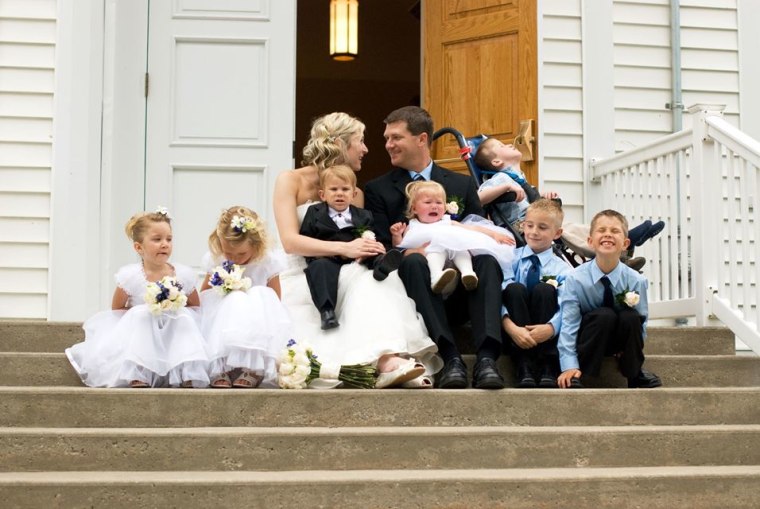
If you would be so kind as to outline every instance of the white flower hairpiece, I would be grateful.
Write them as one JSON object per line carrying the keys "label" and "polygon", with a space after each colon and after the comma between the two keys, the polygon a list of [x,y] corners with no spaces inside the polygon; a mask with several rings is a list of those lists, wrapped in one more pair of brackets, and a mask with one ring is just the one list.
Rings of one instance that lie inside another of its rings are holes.
{"label": "white flower hairpiece", "polygon": [[249,231],[255,230],[257,227],[257,221],[253,217],[249,216],[239,216],[235,215],[232,219],[231,224],[233,230],[237,233],[245,233]]}
{"label": "white flower hairpiece", "polygon": [[159,214],[170,218],[168,208],[164,206],[159,205],[155,210],[155,214]]}

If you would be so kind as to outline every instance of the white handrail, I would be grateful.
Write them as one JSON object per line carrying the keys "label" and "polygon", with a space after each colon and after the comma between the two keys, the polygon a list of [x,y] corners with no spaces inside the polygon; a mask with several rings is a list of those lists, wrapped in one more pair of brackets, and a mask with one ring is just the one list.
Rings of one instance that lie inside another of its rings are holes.
{"label": "white handrail", "polygon": [[760,276],[756,261],[760,259],[760,143],[722,119],[722,106],[701,104],[688,109],[694,116],[693,129],[677,132],[640,147],[590,164],[591,192],[598,192],[604,208],[614,208],[624,213],[632,225],[644,219],[665,220],[666,228],[661,235],[636,250],[648,259],[644,271],[650,281],[650,314],[652,318],[695,316],[698,325],[708,325],[718,318],[756,352],[760,353]]}

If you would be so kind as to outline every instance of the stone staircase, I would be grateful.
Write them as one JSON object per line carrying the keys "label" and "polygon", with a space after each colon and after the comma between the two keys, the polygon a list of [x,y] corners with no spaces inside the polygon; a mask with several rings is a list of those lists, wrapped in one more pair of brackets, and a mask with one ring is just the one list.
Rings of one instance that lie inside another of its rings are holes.
{"label": "stone staircase", "polygon": [[[586,383],[594,387],[577,391],[508,389],[500,391],[455,390],[301,391],[266,390],[92,389],[82,387],[61,351],[82,337],[78,324],[0,321],[0,507],[120,507],[377,508],[446,508],[627,507],[666,508],[760,507],[760,357],[734,355],[732,335],[723,329],[665,328],[649,330],[647,367],[661,376],[666,387],[653,390],[618,390],[622,380],[608,364],[599,378]],[[513,375],[505,360],[504,372]]]}

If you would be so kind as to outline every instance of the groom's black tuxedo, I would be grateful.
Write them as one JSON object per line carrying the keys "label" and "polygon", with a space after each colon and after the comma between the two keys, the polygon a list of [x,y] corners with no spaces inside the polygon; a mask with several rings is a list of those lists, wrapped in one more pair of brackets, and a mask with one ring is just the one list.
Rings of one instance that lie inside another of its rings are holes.
{"label": "groom's black tuxedo", "polygon": [[[359,237],[359,231],[366,230],[374,230],[374,222],[372,212],[351,205],[349,208],[353,225],[340,229],[329,214],[329,208],[326,203],[322,202],[313,205],[308,208],[301,225],[300,234],[325,241],[333,241],[350,242]],[[337,301],[337,292],[340,269],[342,265],[353,262],[353,259],[334,256],[332,257],[306,257],[308,267],[304,270],[314,304],[320,311],[327,307],[334,309]],[[372,268],[377,257],[363,259],[362,263]]]}
{"label": "groom's black tuxedo", "polygon": [[[422,315],[432,339],[441,345],[441,341],[445,341],[456,350],[454,339],[449,323],[449,317],[454,323],[466,321],[468,314],[472,325],[472,338],[476,348],[480,348],[488,337],[501,344],[501,285],[503,276],[497,261],[490,255],[473,256],[473,267],[479,279],[478,288],[468,293],[460,283],[455,293],[444,302],[441,296],[432,292],[429,269],[424,255],[414,254],[404,258],[398,272],[405,286],[408,295],[415,301],[418,312]],[[405,187],[412,180],[406,169],[394,168],[388,173],[368,182],[365,188],[365,206],[374,216],[378,240],[391,247],[390,226],[398,222],[408,222],[404,214],[407,206]],[[430,179],[439,183],[445,188],[447,198],[455,196],[463,201],[464,209],[459,216],[464,217],[470,214],[485,215],[478,196],[474,180],[470,177],[433,165]]]}

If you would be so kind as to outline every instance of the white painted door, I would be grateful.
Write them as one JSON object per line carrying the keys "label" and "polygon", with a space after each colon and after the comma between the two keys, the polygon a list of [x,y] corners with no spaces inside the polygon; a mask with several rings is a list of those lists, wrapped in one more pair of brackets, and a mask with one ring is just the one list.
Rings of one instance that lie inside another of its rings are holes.
{"label": "white painted door", "polygon": [[160,204],[169,207],[173,217],[175,245],[173,259],[197,267],[207,247],[207,239],[222,208],[238,204],[252,208],[272,225],[271,198],[276,173],[292,166],[292,143],[294,131],[295,71],[295,0],[150,0],[147,67],[149,78],[146,117],[145,207],[149,210]]}

